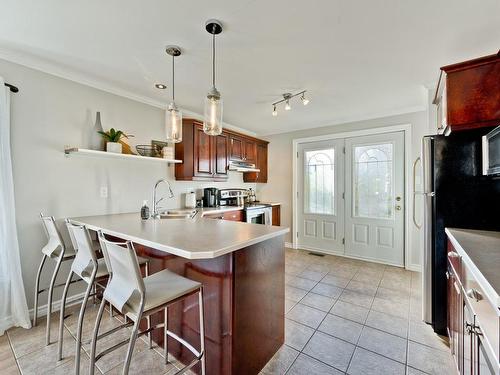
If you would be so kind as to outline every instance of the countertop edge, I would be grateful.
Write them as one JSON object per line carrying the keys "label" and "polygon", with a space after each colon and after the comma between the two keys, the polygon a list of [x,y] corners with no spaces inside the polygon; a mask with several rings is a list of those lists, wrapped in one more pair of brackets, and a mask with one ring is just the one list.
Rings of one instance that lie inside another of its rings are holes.
{"label": "countertop edge", "polygon": [[452,233],[449,228],[445,228],[445,232],[450,240],[457,251],[462,257],[465,262],[470,269],[476,279],[487,295],[487,297],[493,305],[494,304],[498,308],[500,308],[500,297],[492,286],[488,281],[470,258],[465,249],[461,246],[459,242]]}
{"label": "countertop edge", "polygon": [[[286,234],[290,231],[288,227],[281,227],[280,230],[260,236],[250,240],[241,241],[221,249],[213,251],[197,252],[194,257],[192,252],[178,248],[157,243],[116,231],[102,228],[101,227],[86,223],[70,218],[69,220],[74,223],[81,225],[86,225],[89,229],[94,231],[103,230],[105,234],[122,238],[126,240],[162,251],[166,252],[170,254],[193,260],[198,259],[212,259],[232,252],[257,243]],[[204,220],[214,220],[212,219],[201,219]]]}

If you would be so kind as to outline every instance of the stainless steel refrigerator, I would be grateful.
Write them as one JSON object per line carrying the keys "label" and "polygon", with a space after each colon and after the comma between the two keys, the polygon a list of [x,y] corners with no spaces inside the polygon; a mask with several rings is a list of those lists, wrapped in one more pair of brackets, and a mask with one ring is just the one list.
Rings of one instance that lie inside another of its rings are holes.
{"label": "stainless steel refrigerator", "polygon": [[448,227],[489,230],[500,230],[500,177],[482,175],[482,162],[481,137],[491,129],[486,128],[453,133],[448,136],[427,136],[423,138],[422,156],[423,174],[424,215],[423,294],[423,320],[432,325],[437,333],[446,334],[446,316],[447,296],[446,291],[447,241],[444,229]]}

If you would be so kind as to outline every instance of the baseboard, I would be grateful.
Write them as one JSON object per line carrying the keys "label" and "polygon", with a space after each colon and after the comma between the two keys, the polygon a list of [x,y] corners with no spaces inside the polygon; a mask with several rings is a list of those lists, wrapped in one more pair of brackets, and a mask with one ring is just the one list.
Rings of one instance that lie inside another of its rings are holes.
{"label": "baseboard", "polygon": [[293,243],[287,242],[284,243],[284,244],[286,248],[289,248],[294,249],[294,247]]}
{"label": "baseboard", "polygon": [[[83,292],[66,298],[66,307],[72,306],[80,303],[82,300],[84,296],[85,292]],[[38,317],[45,316],[47,315],[47,310],[48,304],[46,304],[38,307]],[[59,311],[61,306],[61,299],[60,299],[56,301],[53,301],[52,308],[52,312]],[[34,308],[33,308],[29,310],[30,319],[31,318],[32,319],[34,315]]]}
{"label": "baseboard", "polygon": [[410,271],[419,272],[419,273],[422,272],[422,268],[421,265],[417,264],[409,264],[407,268],[406,269]]}

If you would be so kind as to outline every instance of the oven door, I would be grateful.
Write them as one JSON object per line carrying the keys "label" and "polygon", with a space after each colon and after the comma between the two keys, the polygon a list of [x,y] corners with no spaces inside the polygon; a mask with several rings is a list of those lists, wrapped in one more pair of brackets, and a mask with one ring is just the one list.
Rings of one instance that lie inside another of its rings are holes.
{"label": "oven door", "polygon": [[272,223],[272,209],[270,208],[265,208],[261,209],[247,209],[246,212],[246,222],[249,223],[258,224],[271,225]]}

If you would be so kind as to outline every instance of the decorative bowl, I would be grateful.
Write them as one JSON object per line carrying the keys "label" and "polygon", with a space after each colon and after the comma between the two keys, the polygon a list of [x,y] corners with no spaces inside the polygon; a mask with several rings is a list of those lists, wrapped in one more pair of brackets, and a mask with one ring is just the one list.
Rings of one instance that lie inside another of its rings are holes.
{"label": "decorative bowl", "polygon": [[150,145],[136,145],[136,147],[135,147],[137,151],[141,156],[154,157],[156,156],[155,147],[154,147]]}

